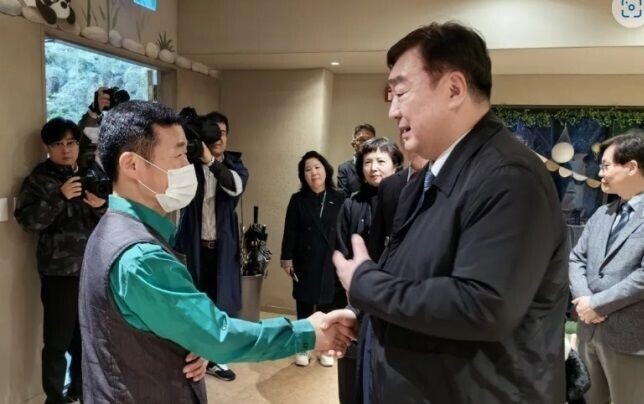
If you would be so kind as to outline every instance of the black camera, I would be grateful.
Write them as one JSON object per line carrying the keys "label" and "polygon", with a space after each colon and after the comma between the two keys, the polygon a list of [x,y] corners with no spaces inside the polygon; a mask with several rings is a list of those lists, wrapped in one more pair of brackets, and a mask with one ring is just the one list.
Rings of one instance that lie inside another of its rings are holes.
{"label": "black camera", "polygon": [[102,199],[106,199],[112,192],[112,181],[97,163],[95,163],[93,154],[87,154],[79,157],[78,166],[78,171],[73,175],[79,176],[83,191],[87,191]]}
{"label": "black camera", "polygon": [[112,181],[106,176],[101,173],[99,173],[95,170],[91,169],[86,172],[84,176],[81,176],[81,183],[83,191],[87,191],[93,194],[102,199],[106,199],[112,192]]}
{"label": "black camera", "polygon": [[191,107],[184,107],[179,114],[187,141],[187,155],[190,162],[194,163],[200,160],[203,153],[203,143],[209,146],[215,143],[221,139],[221,130],[218,124],[205,116],[201,116],[197,114],[195,109]]}
{"label": "black camera", "polygon": [[107,111],[121,103],[125,102],[130,100],[130,95],[126,90],[120,89],[117,87],[111,87],[113,88],[101,89],[95,92],[94,101],[94,105],[98,106],[98,99],[100,95],[105,94],[110,95],[110,105],[104,108],[103,107],[103,111]]}

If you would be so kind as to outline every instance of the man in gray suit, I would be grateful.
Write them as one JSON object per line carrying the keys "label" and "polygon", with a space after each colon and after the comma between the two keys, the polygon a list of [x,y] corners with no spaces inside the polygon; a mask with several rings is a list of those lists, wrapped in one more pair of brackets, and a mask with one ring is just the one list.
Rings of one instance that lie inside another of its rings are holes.
{"label": "man in gray suit", "polygon": [[644,398],[644,276],[644,131],[632,130],[624,134],[605,141],[601,147],[601,164],[602,190],[607,193],[619,195],[620,200],[600,207],[590,219],[578,243],[570,255],[570,284],[579,320],[578,335],[580,343],[579,351],[591,375],[591,387],[586,396],[588,403],[641,403]]}

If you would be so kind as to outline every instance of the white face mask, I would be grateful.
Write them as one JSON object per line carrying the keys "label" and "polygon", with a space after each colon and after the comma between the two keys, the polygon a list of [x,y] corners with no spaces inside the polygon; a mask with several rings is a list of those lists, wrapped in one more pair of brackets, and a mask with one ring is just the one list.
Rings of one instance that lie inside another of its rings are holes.
{"label": "white face mask", "polygon": [[139,180],[139,183],[154,194],[159,204],[164,211],[168,213],[181,209],[188,205],[195,196],[198,184],[195,172],[194,166],[190,164],[178,169],[166,170],[160,167],[140,156],[140,157],[154,167],[166,173],[168,178],[168,187],[164,193],[157,193]]}

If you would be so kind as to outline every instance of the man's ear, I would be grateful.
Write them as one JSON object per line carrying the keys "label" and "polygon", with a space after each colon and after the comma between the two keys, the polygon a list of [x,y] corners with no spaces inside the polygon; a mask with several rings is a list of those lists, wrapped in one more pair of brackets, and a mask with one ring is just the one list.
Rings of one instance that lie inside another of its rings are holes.
{"label": "man's ear", "polygon": [[139,170],[142,163],[141,159],[138,159],[136,154],[132,152],[123,152],[119,157],[117,170],[120,170],[119,173],[120,176],[124,176],[131,179],[138,179],[138,175],[137,171]]}
{"label": "man's ear", "polygon": [[467,81],[463,73],[459,71],[454,71],[446,73],[447,77],[445,77],[449,99],[448,104],[449,108],[458,108],[465,100],[468,94],[469,89],[468,86]]}
{"label": "man's ear", "polygon": [[629,169],[629,175],[636,175],[640,173],[641,172],[641,168],[636,160],[630,160],[630,161],[626,163],[628,165]]}

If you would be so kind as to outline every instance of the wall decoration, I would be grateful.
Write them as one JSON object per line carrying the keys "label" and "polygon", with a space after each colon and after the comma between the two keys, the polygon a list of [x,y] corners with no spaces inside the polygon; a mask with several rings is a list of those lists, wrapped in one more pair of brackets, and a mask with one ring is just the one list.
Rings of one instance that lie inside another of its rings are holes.
{"label": "wall decoration", "polygon": [[151,57],[149,58],[157,59],[158,56],[160,52],[160,49],[158,45],[154,43],[150,42],[146,44],[145,51],[146,56]]}
{"label": "wall decoration", "polygon": [[104,43],[108,43],[109,39],[108,34],[102,27],[96,26],[89,26],[81,29],[81,35],[86,38],[99,42]]}
{"label": "wall decoration", "polygon": [[557,144],[554,145],[551,151],[551,156],[554,161],[561,164],[566,163],[573,158],[575,153],[574,148],[570,141],[568,130],[566,126],[564,126],[564,130],[558,140]]}
{"label": "wall decoration", "polygon": [[65,20],[69,24],[74,24],[76,21],[76,16],[74,11],[70,4],[71,0],[50,1],[44,0],[26,0],[25,3],[27,7],[36,8],[45,21],[49,24],[56,24],[59,19]]}
{"label": "wall decoration", "polygon": [[174,63],[176,58],[175,50],[172,43],[173,41],[167,38],[166,32],[162,32],[164,33],[160,33],[156,42],[160,49],[159,54],[159,59],[167,63]]}
{"label": "wall decoration", "polygon": [[115,30],[111,30],[108,35],[109,37],[109,42],[112,46],[117,47],[122,47],[122,43],[124,38],[122,36],[119,32]]}
{"label": "wall decoration", "polygon": [[0,13],[2,13],[13,16],[21,16],[22,12],[23,5],[17,0],[0,0]]}
{"label": "wall decoration", "polygon": [[27,6],[22,8],[22,16],[29,21],[40,24],[56,28],[56,24],[47,22],[40,12],[34,7]]}
{"label": "wall decoration", "polygon": [[582,223],[589,218],[600,205],[611,199],[601,192],[599,177],[599,146],[601,142],[610,137],[623,132],[633,127],[644,127],[644,110],[639,108],[597,107],[525,107],[494,106],[493,110],[526,146],[539,154],[546,167],[551,173],[561,201],[562,211],[571,223]]}
{"label": "wall decoration", "polygon": [[124,38],[122,44],[123,48],[138,54],[145,56],[146,52],[144,46],[140,43],[134,40],[129,38]]}
{"label": "wall decoration", "polygon": [[187,58],[183,56],[177,56],[175,63],[178,66],[185,69],[192,69],[192,62]]}
{"label": "wall decoration", "polygon": [[[80,0],[0,0],[0,13],[18,17],[21,16],[30,21],[57,29],[98,42],[127,50],[152,59],[159,59],[164,62],[174,64],[179,68],[191,70],[215,78],[219,78],[219,72],[202,63],[194,62],[183,56],[178,56],[171,37],[176,34],[176,12],[163,7],[163,3],[145,0],[146,5],[150,4],[155,11],[145,9],[135,4],[130,0],[85,0],[83,5]],[[150,26],[156,30],[151,33]]]}

